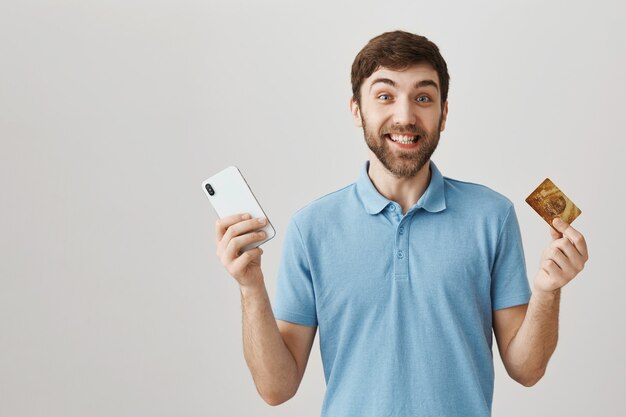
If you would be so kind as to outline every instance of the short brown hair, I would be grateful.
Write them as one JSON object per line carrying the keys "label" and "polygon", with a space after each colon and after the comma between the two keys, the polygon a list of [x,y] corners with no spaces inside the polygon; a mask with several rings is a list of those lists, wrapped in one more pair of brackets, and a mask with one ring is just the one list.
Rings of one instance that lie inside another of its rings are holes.
{"label": "short brown hair", "polygon": [[431,64],[438,74],[441,92],[442,108],[447,99],[450,78],[448,72],[446,63],[435,44],[423,36],[402,31],[384,33],[372,39],[368,43],[357,55],[352,65],[351,77],[353,97],[356,103],[360,103],[360,88],[364,80],[383,66],[392,70],[402,70],[416,64],[425,62]]}

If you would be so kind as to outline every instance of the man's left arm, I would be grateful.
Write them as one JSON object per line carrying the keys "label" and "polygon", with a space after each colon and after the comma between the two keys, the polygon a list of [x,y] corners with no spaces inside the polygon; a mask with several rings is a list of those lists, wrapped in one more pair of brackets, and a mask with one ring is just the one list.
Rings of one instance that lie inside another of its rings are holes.
{"label": "man's left arm", "polygon": [[551,230],[553,241],[542,254],[540,268],[533,282],[533,292],[529,304],[493,311],[493,326],[501,357],[509,375],[524,386],[531,386],[538,382],[544,374],[549,360],[557,345],[559,305],[561,288],[571,281],[583,268],[588,258],[587,246],[583,235],[558,217],[553,223],[555,230]]}

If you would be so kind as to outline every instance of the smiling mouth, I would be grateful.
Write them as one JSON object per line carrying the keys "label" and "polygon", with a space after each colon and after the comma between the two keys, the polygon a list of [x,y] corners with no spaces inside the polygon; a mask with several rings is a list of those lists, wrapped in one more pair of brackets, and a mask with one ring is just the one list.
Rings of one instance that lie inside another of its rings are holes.
{"label": "smiling mouth", "polygon": [[383,136],[395,142],[402,144],[410,144],[414,143],[418,141],[420,137],[419,135],[413,136],[402,134],[386,134]]}

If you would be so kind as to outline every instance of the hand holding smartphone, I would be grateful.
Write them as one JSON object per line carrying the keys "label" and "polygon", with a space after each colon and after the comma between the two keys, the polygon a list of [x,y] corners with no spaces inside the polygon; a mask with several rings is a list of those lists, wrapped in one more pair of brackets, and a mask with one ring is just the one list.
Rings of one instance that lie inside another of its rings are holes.
{"label": "hand holding smartphone", "polygon": [[275,236],[275,230],[248,185],[238,168],[234,166],[230,166],[202,182],[203,189],[216,212],[219,218],[223,218],[237,214],[249,214],[254,218],[262,217],[268,219],[265,226],[254,231],[263,231],[267,234],[263,240],[252,243],[243,247],[241,250],[243,252],[257,247],[271,239]]}

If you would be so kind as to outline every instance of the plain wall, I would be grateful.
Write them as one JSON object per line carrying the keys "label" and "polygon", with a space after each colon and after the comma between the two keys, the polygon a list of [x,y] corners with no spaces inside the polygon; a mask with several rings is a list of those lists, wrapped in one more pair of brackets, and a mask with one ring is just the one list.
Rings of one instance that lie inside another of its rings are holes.
{"label": "plain wall", "polygon": [[310,201],[353,182],[367,156],[361,130],[353,126],[348,108],[351,60],[369,39],[387,30],[401,29],[425,35],[438,44],[451,72],[448,124],[433,158],[445,176],[485,184],[513,200],[520,220],[530,280],[537,269],[541,253],[550,240],[548,227],[523,201],[545,177],[550,177],[584,212],[574,224],[587,238],[591,257],[584,271],[562,291],[559,344],[544,378],[533,388],[524,388],[507,377],[494,344],[496,371],[493,416],[626,416],[623,379],[626,369],[623,348],[626,338],[624,243],[624,114],[626,47],[626,9],[622,1],[540,1],[440,2],[406,1],[295,2],[162,0],[36,1],[3,2],[0,12],[0,416],[318,416],[325,388],[317,339],[298,396],[275,409],[266,405],[257,394],[242,355],[239,290],[215,257],[214,213],[200,186],[204,179],[232,163],[240,167],[277,230],[277,237],[264,246],[263,268],[272,298],[285,229],[291,215]]}

